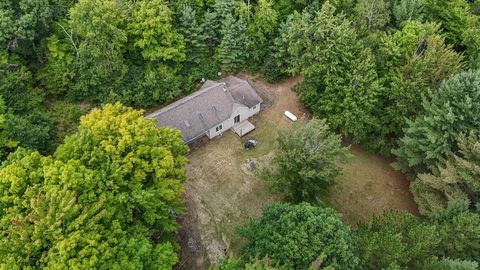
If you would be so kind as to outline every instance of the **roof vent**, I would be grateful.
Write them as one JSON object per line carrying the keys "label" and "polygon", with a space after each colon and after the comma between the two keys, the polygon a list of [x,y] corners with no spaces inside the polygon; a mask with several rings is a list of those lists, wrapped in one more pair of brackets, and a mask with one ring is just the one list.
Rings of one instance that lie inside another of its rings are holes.
{"label": "roof vent", "polygon": [[227,91],[227,87],[225,81],[223,84],[223,91],[226,92]]}
{"label": "roof vent", "polygon": [[191,124],[187,121],[189,120],[184,120],[184,124],[189,128],[191,128]]}
{"label": "roof vent", "polygon": [[200,119],[203,123],[205,119],[204,118],[204,117],[202,113],[199,113],[197,114],[199,119]]}

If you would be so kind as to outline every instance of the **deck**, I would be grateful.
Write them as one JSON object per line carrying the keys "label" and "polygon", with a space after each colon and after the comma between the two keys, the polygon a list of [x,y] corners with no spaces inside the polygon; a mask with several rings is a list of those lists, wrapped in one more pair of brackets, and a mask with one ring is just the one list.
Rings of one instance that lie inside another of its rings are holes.
{"label": "deck", "polygon": [[252,123],[247,120],[244,121],[233,126],[232,128],[235,133],[241,137],[247,134],[255,129],[255,127]]}

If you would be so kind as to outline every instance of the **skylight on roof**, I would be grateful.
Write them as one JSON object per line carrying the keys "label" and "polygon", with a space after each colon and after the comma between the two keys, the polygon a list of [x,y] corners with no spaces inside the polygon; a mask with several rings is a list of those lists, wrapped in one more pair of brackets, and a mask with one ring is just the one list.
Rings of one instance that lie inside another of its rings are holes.
{"label": "skylight on roof", "polygon": [[191,125],[188,120],[184,120],[184,124],[189,128],[191,128]]}

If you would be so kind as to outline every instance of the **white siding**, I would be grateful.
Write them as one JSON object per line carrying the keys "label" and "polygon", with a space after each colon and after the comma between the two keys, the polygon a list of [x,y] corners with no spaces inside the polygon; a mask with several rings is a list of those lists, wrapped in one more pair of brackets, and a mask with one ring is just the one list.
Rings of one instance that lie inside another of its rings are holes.
{"label": "white siding", "polygon": [[238,115],[240,115],[240,123],[246,120],[260,111],[260,104],[255,105],[251,108],[249,108],[243,105],[235,103],[233,108],[233,112],[229,119],[228,119],[221,123],[222,127],[222,130],[216,131],[216,127],[220,125],[220,124],[213,127],[209,129],[206,133],[206,134],[210,139],[215,137],[219,135],[233,127],[234,123],[234,117]]}
{"label": "white siding", "polygon": [[[233,119],[231,116],[230,118],[221,123],[222,124],[217,125],[213,127],[206,132],[207,135],[210,139],[217,136],[230,129],[233,125]],[[217,126],[218,126],[221,125],[222,125],[222,129],[217,132],[216,129]]]}

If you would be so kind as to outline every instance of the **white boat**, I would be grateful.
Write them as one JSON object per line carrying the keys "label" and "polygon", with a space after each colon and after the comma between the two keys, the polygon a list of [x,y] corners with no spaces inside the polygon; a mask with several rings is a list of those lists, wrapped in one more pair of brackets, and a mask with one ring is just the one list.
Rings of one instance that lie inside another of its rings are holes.
{"label": "white boat", "polygon": [[284,115],[292,121],[295,121],[293,122],[297,121],[297,117],[292,113],[288,111],[286,111],[285,110]]}

